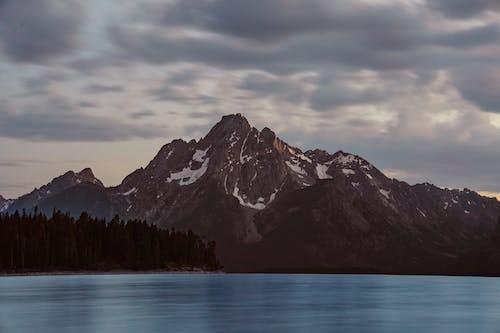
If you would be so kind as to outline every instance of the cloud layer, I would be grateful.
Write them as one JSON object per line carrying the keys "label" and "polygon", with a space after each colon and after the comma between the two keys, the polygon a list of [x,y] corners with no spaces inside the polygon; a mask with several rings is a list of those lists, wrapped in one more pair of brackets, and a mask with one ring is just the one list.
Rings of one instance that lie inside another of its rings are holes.
{"label": "cloud layer", "polygon": [[318,0],[147,0],[122,2],[33,0],[22,1],[4,0],[0,2],[0,76],[0,136],[16,141],[58,142],[51,147],[57,150],[63,142],[107,142],[169,139],[180,136],[199,138],[222,114],[241,112],[258,126],[269,126],[290,142],[306,148],[346,149],[365,155],[376,164],[409,181],[431,181],[443,186],[465,186],[484,191],[500,192],[500,177],[496,171],[500,165],[500,52],[500,7],[497,0],[344,0],[340,1]]}

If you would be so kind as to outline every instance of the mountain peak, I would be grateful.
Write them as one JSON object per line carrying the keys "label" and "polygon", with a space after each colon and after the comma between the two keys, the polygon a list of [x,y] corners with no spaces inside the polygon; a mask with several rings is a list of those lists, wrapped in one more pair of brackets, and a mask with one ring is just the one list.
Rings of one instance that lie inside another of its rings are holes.
{"label": "mountain peak", "polygon": [[221,122],[230,121],[243,121],[248,122],[246,118],[240,113],[236,113],[234,114],[230,114],[222,116],[221,121]]}
{"label": "mountain peak", "polygon": [[207,140],[210,142],[219,140],[224,137],[231,135],[234,133],[248,133],[251,127],[247,119],[238,113],[239,114],[232,114],[223,116],[219,122],[212,128],[205,138]]}
{"label": "mountain peak", "polygon": [[94,174],[91,168],[88,167],[81,170],[81,171],[77,173],[78,176],[87,179],[95,179],[95,178]]}
{"label": "mountain peak", "polygon": [[236,114],[224,115],[219,122],[214,126],[216,127],[219,125],[225,128],[246,128],[250,127],[250,125],[247,119],[239,113]]}

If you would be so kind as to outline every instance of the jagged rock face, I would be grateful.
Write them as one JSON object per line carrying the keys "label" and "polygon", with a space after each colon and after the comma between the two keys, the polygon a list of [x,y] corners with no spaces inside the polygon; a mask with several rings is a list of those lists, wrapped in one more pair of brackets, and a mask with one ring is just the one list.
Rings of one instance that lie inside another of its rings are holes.
{"label": "jagged rock face", "polygon": [[387,177],[372,164],[360,157],[340,151],[333,154],[318,149],[303,152],[281,140],[268,128],[259,131],[240,115],[225,116],[199,141],[175,140],[163,147],[149,164],[127,176],[119,186],[106,189],[87,169],[77,174],[70,172],[14,202],[8,210],[38,205],[46,209],[56,206],[77,214],[80,207],[93,215],[109,217],[116,213],[125,218],[137,218],[166,227],[192,230],[217,241],[223,263],[230,269],[298,268],[303,267],[372,267],[410,271],[425,264],[437,270],[451,265],[469,244],[487,239],[500,213],[499,201],[482,197],[473,191],[441,189],[430,184],[410,185]]}

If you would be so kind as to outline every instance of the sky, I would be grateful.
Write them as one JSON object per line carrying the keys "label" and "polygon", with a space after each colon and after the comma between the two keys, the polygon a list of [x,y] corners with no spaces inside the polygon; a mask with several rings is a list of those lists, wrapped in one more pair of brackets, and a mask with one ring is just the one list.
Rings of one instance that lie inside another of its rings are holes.
{"label": "sky", "polygon": [[388,175],[411,183],[430,182],[442,187],[467,188],[496,196],[500,191],[500,2],[496,0],[167,0],[0,0],[0,194],[11,199],[30,191],[68,170],[78,171],[88,166],[108,186],[118,184],[127,174],[149,162],[162,145],[176,138],[201,138],[224,114],[241,113],[257,128],[270,127],[285,141],[304,150],[318,148],[333,152],[343,150],[363,156]]}

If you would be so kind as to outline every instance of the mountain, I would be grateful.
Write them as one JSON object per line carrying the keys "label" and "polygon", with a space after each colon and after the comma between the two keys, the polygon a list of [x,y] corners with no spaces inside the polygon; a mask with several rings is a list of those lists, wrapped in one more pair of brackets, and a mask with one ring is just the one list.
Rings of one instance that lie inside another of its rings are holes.
{"label": "mountain", "polygon": [[485,198],[472,191],[442,189],[430,184],[411,185],[387,177],[373,165],[361,157],[341,151],[331,154],[322,150],[303,151],[284,142],[269,129],[256,130],[242,115],[223,116],[204,138],[197,141],[174,140],[163,147],[148,165],[133,172],[116,187],[104,188],[88,168],[77,174],[70,172],[12,203],[8,211],[39,206],[42,210],[63,209],[76,215],[83,209],[93,215],[109,217],[117,213],[124,218],[140,218],[163,227],[191,230],[217,241],[219,256],[228,270],[343,271],[465,273],[471,268],[462,263],[472,250],[491,240],[500,212],[500,205],[496,199]]}
{"label": "mountain", "polygon": [[0,195],[0,212],[5,211],[7,210],[9,206],[12,202],[12,200],[7,199]]}
{"label": "mountain", "polygon": [[[77,173],[69,171],[62,175],[53,179],[51,182],[39,188],[35,188],[32,192],[22,196],[15,200],[9,205],[8,210],[13,212],[13,211],[25,209],[29,211],[36,206],[39,208],[48,206],[52,202],[54,203],[54,207],[50,207],[50,211],[55,207],[63,210],[64,206],[62,200],[70,200],[72,199],[70,195],[66,195],[65,191],[73,191],[72,189],[76,187],[81,188],[88,186],[91,186],[105,191],[105,188],[102,182],[96,178],[90,168],[86,168]],[[54,198],[61,198],[55,202]],[[78,213],[81,211],[79,208]]]}

